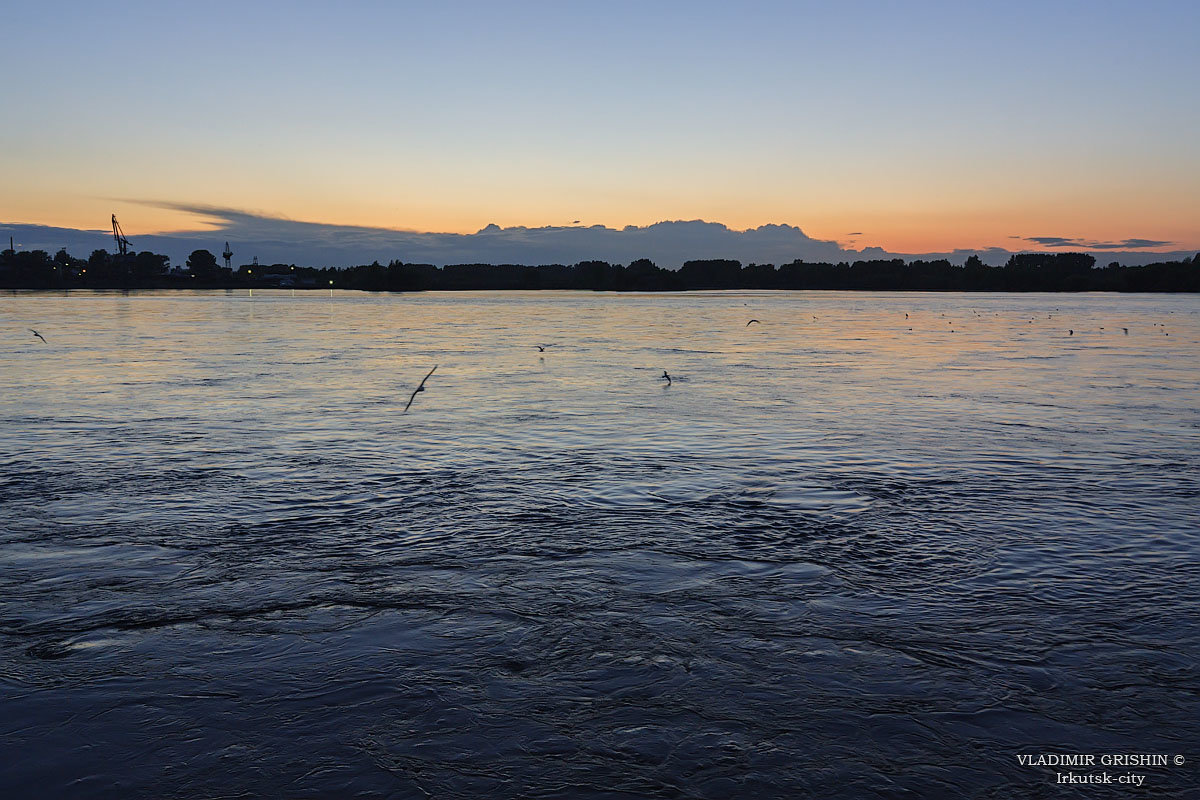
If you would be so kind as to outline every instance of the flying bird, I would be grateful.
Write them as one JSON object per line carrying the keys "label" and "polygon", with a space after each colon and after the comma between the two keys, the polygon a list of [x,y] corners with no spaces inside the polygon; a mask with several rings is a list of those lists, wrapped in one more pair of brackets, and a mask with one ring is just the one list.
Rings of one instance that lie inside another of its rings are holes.
{"label": "flying bird", "polygon": [[1128,335],[1129,329],[1127,328],[1122,328],[1123,331],[1125,335]]}
{"label": "flying bird", "polygon": [[1073,330],[1069,330],[1068,332],[1069,336],[1073,336]]}
{"label": "flying bird", "polygon": [[401,413],[406,413],[413,402],[417,394],[425,390],[425,383],[437,368],[436,364],[422,380],[416,389],[412,392],[403,412]]}
{"label": "flying bird", "polygon": [[755,319],[751,319],[751,320],[747,322],[747,327],[752,324],[757,323],[761,324],[759,320]]}
{"label": "flying bird", "polygon": [[546,348],[552,346],[551,344],[546,344],[548,345],[535,345],[535,346],[539,352],[544,352]]}
{"label": "flying bird", "polygon": [[667,381],[667,385],[670,386],[673,381],[665,369],[663,372],[662,378]]}
{"label": "flying bird", "polygon": [[47,343],[43,336],[37,331],[33,329],[27,329],[36,337],[40,339],[45,343]]}

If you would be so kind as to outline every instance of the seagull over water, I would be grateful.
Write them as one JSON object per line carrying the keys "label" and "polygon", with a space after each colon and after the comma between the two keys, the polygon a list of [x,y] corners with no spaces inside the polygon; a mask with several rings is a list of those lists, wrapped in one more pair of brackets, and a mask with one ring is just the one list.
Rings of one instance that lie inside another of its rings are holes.
{"label": "seagull over water", "polygon": [[670,386],[673,381],[665,369],[663,372],[662,378],[667,381],[667,386]]}
{"label": "seagull over water", "polygon": [[747,327],[752,324],[758,323],[761,324],[759,320],[757,319],[751,319],[751,320],[747,322]]}
{"label": "seagull over water", "polygon": [[437,368],[436,364],[433,369],[430,370],[410,396],[409,400],[405,407],[404,411],[401,413],[406,413],[411,405],[417,394],[424,391],[425,383]]}
{"label": "seagull over water", "polygon": [[45,343],[47,343],[43,336],[37,331],[33,329],[28,329],[34,336],[40,339]]}

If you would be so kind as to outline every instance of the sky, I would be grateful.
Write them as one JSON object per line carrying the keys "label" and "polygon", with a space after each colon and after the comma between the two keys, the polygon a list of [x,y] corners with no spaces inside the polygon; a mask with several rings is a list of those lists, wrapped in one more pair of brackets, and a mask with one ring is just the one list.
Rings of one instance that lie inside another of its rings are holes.
{"label": "sky", "polygon": [[1141,250],[1200,250],[1200,3],[1190,0],[1127,2],[613,2],[261,2],[21,3],[5,8],[0,66],[0,222],[102,230],[115,212],[128,235],[212,229],[216,223],[195,208],[235,209],[265,218],[426,232],[471,233],[488,226],[646,226],[665,220],[708,220],[738,231],[778,223],[848,247],[916,253],[972,248],[1150,243]]}

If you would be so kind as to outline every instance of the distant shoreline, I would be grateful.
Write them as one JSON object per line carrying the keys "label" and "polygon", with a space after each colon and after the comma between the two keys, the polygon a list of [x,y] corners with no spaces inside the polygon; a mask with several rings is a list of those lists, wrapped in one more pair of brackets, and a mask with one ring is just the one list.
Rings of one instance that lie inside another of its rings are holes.
{"label": "distant shoreline", "polygon": [[195,251],[184,267],[169,270],[167,257],[145,252],[113,256],[99,249],[87,260],[73,258],[62,250],[52,258],[44,251],[0,252],[0,290],[269,289],[395,291],[401,292],[432,291],[577,290],[587,291],[662,292],[709,290],[809,290],[963,292],[1103,292],[1200,293],[1200,256],[1139,266],[1110,265],[1097,268],[1094,255],[1083,253],[1030,253],[1014,255],[1004,266],[987,266],[975,255],[958,267],[943,259],[929,261],[900,259],[829,263],[748,264],[728,259],[692,260],[677,270],[664,269],[643,258],[626,265],[588,260],[571,265],[458,264],[442,266],[395,261],[347,268],[309,268],[290,264],[244,265],[236,269],[219,267],[209,251]]}
{"label": "distant shoreline", "polygon": [[236,284],[187,286],[172,285],[156,286],[143,285],[135,286],[0,286],[0,293],[9,295],[32,294],[61,294],[73,292],[121,293],[160,292],[255,291],[287,291],[318,294],[326,293],[331,290],[372,293],[413,294],[440,292],[545,292],[584,292],[618,294],[679,294],[691,292],[727,292],[750,291],[799,293],[808,292],[917,293],[934,294],[1153,294],[1157,295],[1188,294],[1200,294],[1200,290],[1102,289],[998,289],[985,288],[965,289],[916,289],[830,288],[803,288],[799,289],[751,287],[701,287],[662,289],[552,288],[483,288],[370,289],[344,286],[322,287],[281,287],[277,286]]}

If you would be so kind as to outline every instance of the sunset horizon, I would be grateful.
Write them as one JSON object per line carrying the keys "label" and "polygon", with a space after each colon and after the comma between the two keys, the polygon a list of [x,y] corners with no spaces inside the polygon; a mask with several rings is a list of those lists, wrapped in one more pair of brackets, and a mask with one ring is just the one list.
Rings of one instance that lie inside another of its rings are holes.
{"label": "sunset horizon", "polygon": [[[873,232],[865,225],[857,226],[862,230],[847,232],[779,219],[734,223],[723,219],[675,215],[626,221],[596,220],[501,222],[502,214],[485,217],[486,221],[425,227],[401,221],[374,223],[363,220],[316,215],[300,217],[266,211],[236,210],[242,213],[252,213],[265,219],[311,224],[366,228],[406,233],[474,234],[491,227],[529,229],[592,227],[620,230],[631,227],[640,228],[671,222],[700,222],[720,224],[737,233],[778,226],[798,228],[814,239],[835,242],[848,249],[876,248],[890,252],[915,254],[956,251],[999,249],[1018,251],[1038,246],[1039,240],[1060,239],[1078,242],[1071,247],[1078,250],[1102,252],[1120,244],[1122,248],[1158,252],[1200,250],[1200,239],[1194,241],[1183,234],[1173,239],[1153,239],[1145,236],[1119,235],[1102,236],[1081,232],[1089,229],[1045,225],[1020,233],[996,233],[976,236],[957,228],[936,238],[913,232],[905,227],[894,235]],[[222,230],[213,215],[198,211],[170,211],[174,203],[109,201],[95,204],[100,214],[88,224],[76,216],[52,222],[45,218],[0,220],[0,225],[26,225],[66,228],[80,231],[107,232],[104,223],[112,213],[129,222],[124,223],[129,236],[178,235]],[[165,208],[169,213],[165,220],[147,226],[143,218],[158,219]],[[1173,232],[1159,227],[1156,231],[1165,236]],[[1044,229],[1058,230],[1058,235],[1046,235]],[[1142,245],[1122,243],[1135,241],[1150,242]]]}
{"label": "sunset horizon", "polygon": [[[832,242],[848,251],[874,251],[918,255],[933,253],[998,251],[1023,252],[1069,248],[1075,251],[1101,254],[1117,249],[1150,253],[1184,253],[1200,249],[1200,245],[1185,238],[1163,239],[1132,235],[1103,237],[1081,234],[1078,228],[1037,227],[1020,233],[973,236],[958,230],[933,241],[910,232],[893,236],[872,233],[868,225],[859,225],[857,230],[824,232],[820,227],[775,219],[758,223],[734,224],[718,218],[669,216],[633,222],[619,222],[576,219],[540,223],[498,222],[503,216],[492,217],[482,224],[470,223],[462,227],[424,228],[409,223],[369,224],[359,219],[297,217],[271,212],[149,200],[110,200],[94,204],[97,211],[108,208],[91,225],[72,224],[74,217],[59,224],[27,219],[0,219],[0,234],[7,225],[71,229],[82,233],[109,234],[108,216],[119,216],[128,236],[175,236],[223,234],[222,216],[225,211],[272,221],[331,227],[356,228],[406,234],[432,234],[473,235],[489,229],[518,230],[560,230],[583,228],[614,230],[644,229],[663,224],[695,222],[717,224],[737,233],[773,228],[793,228],[818,241]],[[167,223],[146,225],[144,218],[157,219],[166,211]],[[1061,231],[1054,235],[1046,234],[1046,228]]]}

